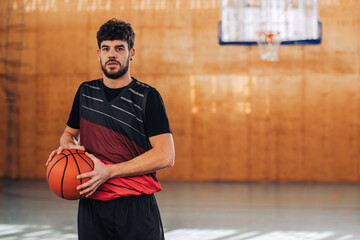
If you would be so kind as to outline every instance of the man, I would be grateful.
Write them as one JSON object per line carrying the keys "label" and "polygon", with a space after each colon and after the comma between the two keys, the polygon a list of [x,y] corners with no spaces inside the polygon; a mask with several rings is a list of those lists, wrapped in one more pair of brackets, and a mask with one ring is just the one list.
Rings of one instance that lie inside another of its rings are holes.
{"label": "man", "polygon": [[[157,204],[153,193],[160,191],[161,187],[156,177],[156,171],[173,166],[175,155],[172,135],[163,102],[159,93],[153,88],[130,77],[130,62],[135,58],[135,51],[133,47],[135,34],[130,24],[115,19],[111,19],[101,26],[97,34],[98,47],[97,53],[103,73],[103,78],[82,83],[77,91],[67,125],[60,139],[60,147],[50,154],[47,164],[56,153],[61,153],[62,150],[71,148],[84,150],[94,163],[94,170],[88,173],[80,174],[77,178],[92,178],[78,187],[80,194],[86,197],[79,200],[78,223],[78,230],[79,240],[111,239],[124,240],[144,239],[151,240],[164,239],[163,228]],[[76,144],[80,141],[81,145]]]}

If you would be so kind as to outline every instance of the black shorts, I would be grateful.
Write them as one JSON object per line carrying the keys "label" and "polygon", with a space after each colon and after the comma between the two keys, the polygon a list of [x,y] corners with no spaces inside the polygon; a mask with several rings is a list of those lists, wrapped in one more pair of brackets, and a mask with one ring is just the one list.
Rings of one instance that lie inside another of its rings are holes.
{"label": "black shorts", "polygon": [[164,240],[164,235],[163,228],[159,211],[155,197],[152,193],[151,195],[143,195],[117,198],[109,201],[103,201],[86,198],[80,199],[78,213],[78,234],[79,240],[149,240]]}

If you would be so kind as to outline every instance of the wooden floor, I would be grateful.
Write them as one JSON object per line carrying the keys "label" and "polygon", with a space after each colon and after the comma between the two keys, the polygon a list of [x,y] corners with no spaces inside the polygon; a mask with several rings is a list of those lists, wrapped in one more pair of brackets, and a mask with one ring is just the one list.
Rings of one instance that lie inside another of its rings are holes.
{"label": "wooden floor", "polygon": [[[163,182],[163,192],[156,194],[163,220],[167,240],[256,240],[360,240],[360,186],[353,184],[287,184],[265,183],[188,183]],[[4,240],[77,239],[76,228],[77,201],[69,201],[60,199],[49,190],[45,181],[35,180],[10,181],[0,180],[0,239]]]}

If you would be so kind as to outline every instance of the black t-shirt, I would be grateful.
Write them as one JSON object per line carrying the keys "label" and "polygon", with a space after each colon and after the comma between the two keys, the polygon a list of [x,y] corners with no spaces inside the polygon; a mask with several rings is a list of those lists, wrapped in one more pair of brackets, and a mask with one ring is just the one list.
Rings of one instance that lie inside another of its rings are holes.
{"label": "black t-shirt", "polygon": [[[145,125],[146,133],[147,137],[150,137],[165,133],[171,133],[171,131],[168,119],[163,101],[160,95],[156,89],[150,88],[148,93],[146,105],[145,110]],[[67,124],[70,127],[76,129],[80,129],[80,110],[79,101],[80,103],[79,89],[75,96],[72,108]],[[108,101],[109,102],[115,98],[122,90],[124,88],[119,88],[113,89],[107,87],[103,84],[105,96]]]}

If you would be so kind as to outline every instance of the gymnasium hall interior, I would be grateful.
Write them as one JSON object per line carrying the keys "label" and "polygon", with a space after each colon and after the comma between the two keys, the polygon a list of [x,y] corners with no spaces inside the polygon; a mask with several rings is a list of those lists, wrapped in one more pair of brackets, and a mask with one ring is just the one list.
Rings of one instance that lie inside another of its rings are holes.
{"label": "gymnasium hall interior", "polygon": [[78,239],[77,230],[78,200],[64,200],[51,190],[46,179],[47,168],[45,164],[51,152],[59,147],[59,139],[65,128],[76,92],[81,83],[103,77],[97,53],[96,33],[102,24],[113,18],[129,22],[135,31],[135,58],[130,64],[132,77],[157,89],[163,100],[169,120],[175,147],[175,166],[156,172],[163,190],[155,194],[161,215],[166,240],[360,240],[360,0],[0,0],[0,240],[57,240]]}

